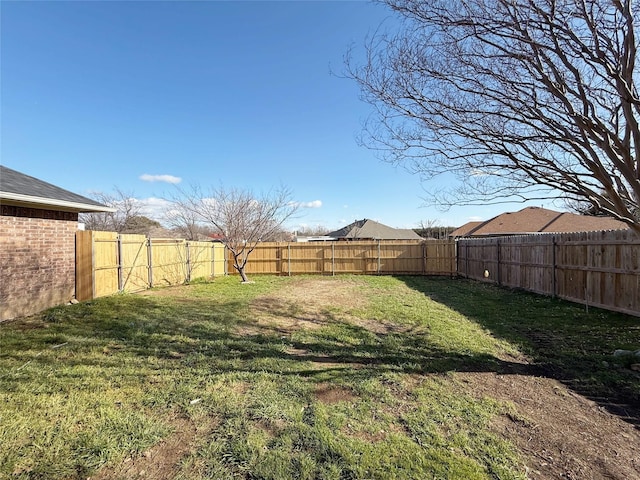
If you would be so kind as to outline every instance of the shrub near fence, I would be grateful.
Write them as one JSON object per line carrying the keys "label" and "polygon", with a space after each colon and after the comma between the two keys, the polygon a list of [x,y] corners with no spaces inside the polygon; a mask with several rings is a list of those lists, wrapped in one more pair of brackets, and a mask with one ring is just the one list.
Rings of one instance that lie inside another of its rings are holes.
{"label": "shrub near fence", "polygon": [[155,286],[180,284],[196,278],[225,275],[225,253],[223,244],[210,242],[195,242],[172,239],[149,239],[143,235],[119,234],[112,232],[88,231],[77,231],[76,236],[76,299],[86,300],[119,292],[136,292]]}
{"label": "shrub near fence", "polygon": [[[266,242],[258,244],[250,256],[245,270],[247,274],[267,274],[284,275],[307,274],[333,275],[340,274],[391,274],[456,275],[455,243],[451,240],[400,241],[386,240],[372,241],[339,241],[291,243],[283,242]],[[231,259],[226,269],[230,272],[235,271]]]}
{"label": "shrub near fence", "polygon": [[462,239],[458,241],[458,252],[457,269],[459,274],[466,277],[562,298],[576,302],[640,316],[640,238],[629,230],[584,232],[561,234],[540,234],[524,236],[497,237],[481,239]]}

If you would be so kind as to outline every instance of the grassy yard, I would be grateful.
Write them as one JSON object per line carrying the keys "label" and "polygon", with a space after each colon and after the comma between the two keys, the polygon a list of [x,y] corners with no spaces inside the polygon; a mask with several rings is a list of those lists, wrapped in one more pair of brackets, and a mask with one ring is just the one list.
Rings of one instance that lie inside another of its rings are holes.
{"label": "grassy yard", "polygon": [[545,298],[466,281],[415,277],[345,277],[254,277],[255,283],[242,285],[236,277],[133,295],[120,295],[52,309],[36,317],[0,324],[0,479],[110,479],[126,478],[225,479],[450,479],[526,478],[526,459],[521,449],[494,426],[501,417],[528,424],[514,403],[499,396],[471,394],[461,376],[464,371],[551,377],[605,406],[622,408],[631,422],[640,403],[640,383],[625,358],[612,358],[614,349],[640,349],[640,320]]}

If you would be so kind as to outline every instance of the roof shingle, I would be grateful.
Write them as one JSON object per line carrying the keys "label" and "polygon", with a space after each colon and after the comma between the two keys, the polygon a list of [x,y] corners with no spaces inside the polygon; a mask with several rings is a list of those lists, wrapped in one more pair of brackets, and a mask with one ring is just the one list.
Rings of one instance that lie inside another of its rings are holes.
{"label": "roof shingle", "polygon": [[48,207],[65,207],[70,210],[81,211],[108,211],[113,210],[93,200],[61,188],[49,183],[1,165],[0,166],[0,200],[4,203],[33,203],[43,208]]}
{"label": "roof shingle", "polygon": [[364,219],[355,222],[340,229],[326,234],[326,236],[337,238],[350,239],[370,239],[393,240],[422,240],[422,238],[411,229],[396,229],[368,219]]}
{"label": "roof shingle", "polygon": [[451,233],[453,237],[468,236],[472,237],[485,236],[508,235],[539,233],[561,233],[606,230],[616,230],[629,228],[627,224],[609,217],[601,217],[581,215],[565,212],[559,212],[539,207],[528,207],[519,211],[504,213],[484,222],[470,222]]}

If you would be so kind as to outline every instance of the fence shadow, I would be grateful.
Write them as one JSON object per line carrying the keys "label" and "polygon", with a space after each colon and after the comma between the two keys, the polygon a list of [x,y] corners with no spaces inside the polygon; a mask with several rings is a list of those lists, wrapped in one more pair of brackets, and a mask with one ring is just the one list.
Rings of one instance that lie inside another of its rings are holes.
{"label": "fence shadow", "polygon": [[626,315],[582,306],[565,301],[521,291],[516,291],[472,280],[451,281],[432,277],[398,277],[409,287],[456,311],[490,331],[495,336],[511,343],[531,359],[530,368],[521,368],[521,374],[530,373],[556,379],[575,392],[588,398],[612,413],[640,428],[640,376],[629,368],[630,359],[615,357],[612,352],[629,345],[637,347],[640,343],[640,319]]}
{"label": "fence shadow", "polygon": [[[640,425],[640,388],[637,374],[617,363],[612,354],[622,341],[640,343],[639,321],[635,317],[592,309],[587,314],[582,307],[561,301],[466,280],[452,281],[442,277],[399,277],[407,286],[456,311],[514,345],[532,361],[528,364],[505,360],[489,354],[470,355],[457,351],[447,351],[430,341],[428,329],[412,328],[377,330],[334,317],[331,311],[324,312],[319,324],[333,326],[315,331],[306,317],[285,304],[262,306],[294,322],[304,322],[309,331],[294,325],[290,328],[258,322],[250,315],[242,301],[220,301],[205,299],[164,302],[158,298],[133,295],[110,297],[68,308],[62,306],[43,315],[48,326],[15,343],[15,360],[21,362],[36,360],[24,355],[29,342],[42,343],[43,348],[73,339],[68,348],[79,349],[78,338],[92,346],[96,341],[105,352],[102,357],[71,357],[68,361],[107,363],[117,358],[117,351],[123,349],[143,358],[157,358],[169,363],[168,368],[183,369],[186,363],[202,366],[211,372],[242,371],[304,376],[312,381],[323,382],[331,379],[348,381],[378,378],[389,373],[434,374],[453,372],[489,372],[549,377],[559,380],[577,393],[587,397],[632,424]],[[37,362],[47,362],[48,358],[40,357]],[[12,357],[8,347],[4,356]]]}
{"label": "fence shadow", "polygon": [[[429,374],[444,374],[452,371],[514,373],[539,376],[538,366],[506,361],[489,354],[469,354],[442,349],[429,340],[429,330],[409,327],[393,330],[373,331],[365,325],[356,325],[336,317],[327,310],[317,324],[318,330],[305,331],[312,323],[307,317],[292,310],[286,302],[282,304],[256,302],[257,313],[264,309],[279,317],[299,324],[289,326],[278,323],[259,322],[246,312],[246,305],[240,301],[213,301],[203,300],[168,303],[157,298],[138,295],[124,295],[104,298],[70,307],[58,307],[45,313],[42,321],[37,322],[38,328],[6,350],[5,356],[18,362],[58,363],[57,355],[40,356],[40,352],[58,344],[70,344],[64,349],[77,351],[99,347],[103,355],[75,355],[65,359],[67,365],[117,367],[121,350],[144,359],[154,358],[163,361],[163,368],[181,370],[187,364],[201,366],[211,372],[262,372],[301,376],[315,382],[364,380],[381,377],[389,373]],[[26,349],[38,343],[42,348]]]}

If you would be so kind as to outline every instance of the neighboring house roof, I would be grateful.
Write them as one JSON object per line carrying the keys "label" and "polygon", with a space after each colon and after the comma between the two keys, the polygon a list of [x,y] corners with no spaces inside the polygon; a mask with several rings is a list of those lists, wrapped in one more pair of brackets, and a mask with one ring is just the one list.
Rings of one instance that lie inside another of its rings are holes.
{"label": "neighboring house roof", "polygon": [[460,237],[467,236],[470,232],[484,222],[478,221],[473,221],[469,222],[458,228],[449,234],[449,237]]}
{"label": "neighboring house roof", "polygon": [[472,237],[541,233],[554,233],[629,229],[628,225],[622,222],[609,217],[601,217],[581,215],[565,212],[559,212],[538,207],[528,207],[519,211],[504,213],[484,222],[469,222],[450,234],[453,238],[463,236]]}
{"label": "neighboring house roof", "polygon": [[362,239],[417,240],[423,239],[411,229],[396,229],[368,219],[364,219],[355,222],[340,229],[326,234],[326,236],[341,239]]}
{"label": "neighboring house roof", "polygon": [[11,205],[49,210],[56,210],[74,212],[112,212],[116,210],[90,199],[30,176],[0,165],[0,204]]}

